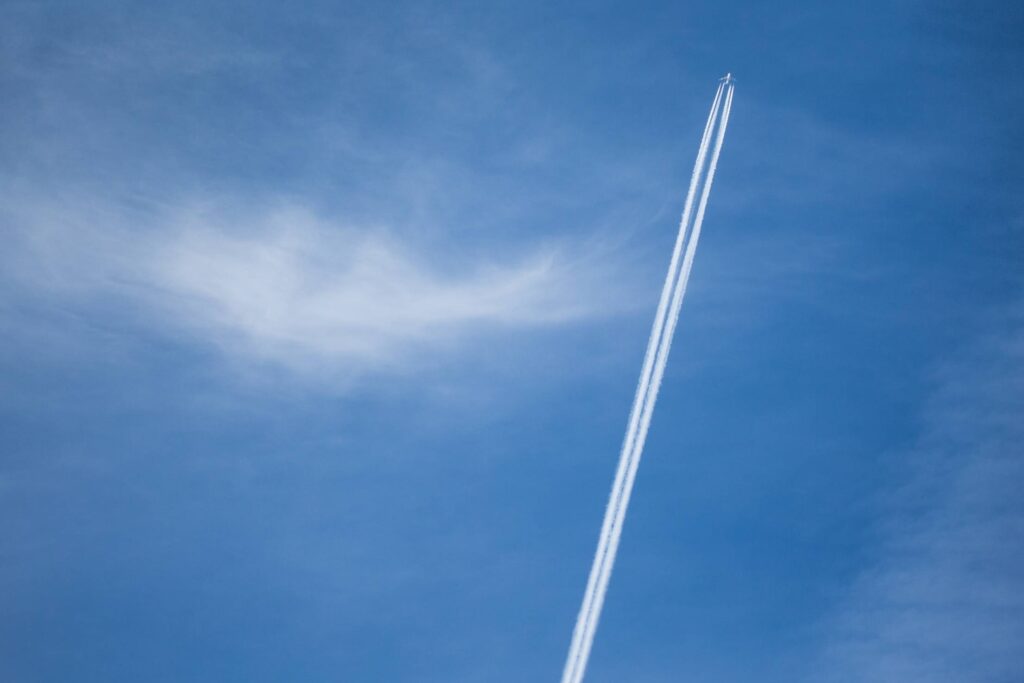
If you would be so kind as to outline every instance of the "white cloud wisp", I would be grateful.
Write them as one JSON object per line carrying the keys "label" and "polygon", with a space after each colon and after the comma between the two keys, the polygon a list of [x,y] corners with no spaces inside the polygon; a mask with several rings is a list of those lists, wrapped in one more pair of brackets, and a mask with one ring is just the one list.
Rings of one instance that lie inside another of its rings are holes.
{"label": "white cloud wisp", "polygon": [[232,357],[275,364],[301,372],[339,371],[348,375],[406,367],[416,353],[451,346],[474,332],[561,324],[613,311],[621,296],[613,293],[610,264],[593,252],[569,257],[566,250],[550,246],[507,263],[477,262],[458,270],[441,266],[438,260],[381,230],[358,230],[339,227],[300,208],[285,206],[269,212],[219,212],[195,208],[165,212],[150,225],[107,206],[63,207],[59,203],[24,204],[3,216],[10,237],[5,264],[7,289],[40,305],[88,306],[97,301],[119,301],[146,324],[218,346]]}
{"label": "white cloud wisp", "polygon": [[937,388],[926,411],[921,439],[910,458],[909,472],[902,485],[891,492],[880,523],[880,541],[873,558],[846,595],[828,629],[826,649],[812,680],[897,682],[902,681],[1015,681],[1024,676],[1024,555],[1024,497],[1020,496],[1024,480],[1024,421],[1020,420],[1024,407],[1024,320],[1019,307],[997,326],[1001,328],[942,369]]}

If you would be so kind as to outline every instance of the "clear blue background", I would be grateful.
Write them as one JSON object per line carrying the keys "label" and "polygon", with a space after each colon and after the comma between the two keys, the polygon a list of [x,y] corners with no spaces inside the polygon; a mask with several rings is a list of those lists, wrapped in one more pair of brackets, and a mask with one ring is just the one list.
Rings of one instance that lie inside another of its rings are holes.
{"label": "clear blue background", "polygon": [[[1024,13],[1018,3],[230,3],[6,2],[0,12],[0,230],[8,234],[0,308],[0,677],[19,681],[556,681],[569,643],[699,134],[718,77],[731,70],[738,80],[732,118],[695,268],[596,643],[587,681],[1012,681],[1024,678],[1024,503],[1019,426],[1024,390],[1022,136]],[[588,251],[587,286],[566,285],[559,301],[580,301],[586,312],[533,325],[500,319],[458,326],[438,345],[402,335],[394,364],[329,353],[322,378],[299,370],[303,346],[268,360],[138,304],[141,282],[94,283],[86,273],[132,235],[167,230],[154,216],[189,200],[266,212],[281,196],[333,224],[385,231],[438,272],[463,272],[475,262],[514,262],[544,245]],[[37,251],[16,247],[46,224],[59,265],[40,277]],[[102,236],[108,220],[126,227],[98,249],[75,243],[81,224]]]}

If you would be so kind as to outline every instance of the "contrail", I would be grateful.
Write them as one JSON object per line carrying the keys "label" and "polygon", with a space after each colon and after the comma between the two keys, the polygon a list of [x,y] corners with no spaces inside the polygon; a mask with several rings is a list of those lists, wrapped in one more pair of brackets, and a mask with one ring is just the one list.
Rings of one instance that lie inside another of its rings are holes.
{"label": "contrail", "polygon": [[[690,272],[731,106],[733,87],[730,77],[726,77],[718,88],[703,134],[684,207],[678,235],[656,314],[614,482],[607,507],[599,541],[562,678],[562,683],[581,683],[585,671],[615,559],[625,515],[668,355]],[[697,188],[703,173],[712,132],[716,127],[723,91],[725,95],[711,162],[701,194],[700,202],[688,243],[686,239]],[[686,250],[681,269],[678,261],[685,242]]]}
{"label": "contrail", "polygon": [[572,673],[576,665],[581,642],[584,636],[584,627],[588,622],[595,590],[607,555],[607,547],[614,516],[610,512],[617,509],[640,421],[643,403],[646,399],[657,350],[660,342],[674,284],[677,275],[695,195],[704,162],[716,112],[721,98],[722,87],[719,87],[706,124],[689,188],[669,270],[664,283],[649,341],[620,458],[592,568],[563,676],[563,683],[569,683],[572,679]]}
{"label": "contrail", "polygon": [[701,197],[700,205],[689,239],[681,271],[673,293],[671,312],[667,319],[667,326],[658,349],[649,391],[643,406],[639,429],[635,438],[634,451],[628,459],[628,467],[620,499],[616,507],[605,557],[582,638],[580,649],[577,655],[577,671],[573,683],[581,682],[589,655],[615,558],[623,524],[643,448],[668,356],[681,305],[686,289],[699,236],[707,201],[731,106],[732,92],[731,86],[727,93],[714,151]]}
{"label": "contrail", "polygon": [[643,364],[627,429],[594,560],[563,674],[563,683],[569,683],[574,680],[580,648],[592,610],[595,590],[600,581],[606,559],[608,543],[626,475],[647,394],[657,352],[659,346],[674,284],[679,272],[679,263],[690,222],[694,198],[704,166],[704,161],[721,98],[723,87],[719,86],[711,108],[703,134],[684,207],[670,265],[663,287]]}
{"label": "contrail", "polygon": [[662,379],[683,298],[685,294],[706,207],[731,107],[732,87],[728,86],[714,150],[703,189],[700,203],[688,243],[680,275],[673,293],[672,307],[665,332],[658,350],[658,354],[634,447],[634,453],[630,459],[625,482],[622,489],[621,499],[615,511],[616,517],[614,522],[601,578],[597,587],[590,616],[578,656],[578,672],[572,683],[579,683],[583,677],[618,547],[624,519],[632,492],[633,485]]}

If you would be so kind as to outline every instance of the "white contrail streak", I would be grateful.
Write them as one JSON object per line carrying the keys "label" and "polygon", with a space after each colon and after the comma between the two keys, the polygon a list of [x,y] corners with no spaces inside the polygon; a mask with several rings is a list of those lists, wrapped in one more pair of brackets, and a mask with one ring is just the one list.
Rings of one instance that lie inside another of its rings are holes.
{"label": "white contrail streak", "polygon": [[581,683],[585,670],[618,547],[623,523],[631,495],[634,481],[662,379],[681,306],[685,294],[706,207],[731,107],[732,87],[728,87],[715,146],[702,194],[700,203],[687,246],[682,268],[673,293],[671,312],[658,352],[647,398],[644,404],[638,433],[635,439],[634,452],[630,458],[620,500],[615,510],[616,518],[612,524],[605,560],[592,602],[591,615],[588,619],[578,655],[577,673],[571,683]]}
{"label": "white contrail streak", "polygon": [[[562,683],[580,683],[584,675],[619,543],[622,527],[636,474],[686,288],[731,106],[733,86],[728,81],[718,88],[704,131],[685,203],[679,231],[652,330],[615,479],[610,496],[595,556],[562,678]],[[723,89],[726,95],[711,161],[701,195],[700,203],[687,244],[686,239],[698,184],[703,173],[710,139],[716,123]],[[680,269],[679,258],[684,242],[687,249]]]}
{"label": "white contrail streak", "polygon": [[679,271],[679,262],[690,221],[694,200],[722,93],[721,85],[717,92],[708,117],[692,176],[668,273],[664,283],[649,341],[614,482],[607,507],[596,553],[563,675],[563,683],[568,683],[573,680],[581,643],[592,611],[594,592],[603,571],[612,524],[616,516],[612,513],[618,506],[644,404],[648,392],[650,379],[661,338],[672,291]]}
{"label": "white contrail streak", "polygon": [[691,180],[668,272],[663,287],[643,364],[613,486],[610,495],[595,557],[563,674],[563,683],[573,680],[580,647],[593,605],[594,592],[606,560],[608,542],[614,517],[613,511],[617,508],[639,425],[642,408],[648,392],[651,375],[661,338],[675,280],[679,270],[679,261],[682,254],[696,193],[722,92],[721,85],[717,91],[708,117]]}

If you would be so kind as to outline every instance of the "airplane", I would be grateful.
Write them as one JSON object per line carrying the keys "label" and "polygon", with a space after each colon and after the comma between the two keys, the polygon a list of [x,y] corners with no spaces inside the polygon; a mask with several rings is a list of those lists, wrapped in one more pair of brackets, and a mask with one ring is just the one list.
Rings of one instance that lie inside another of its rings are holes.
{"label": "airplane", "polygon": [[719,79],[720,82],[724,82],[725,84],[729,84],[734,82],[736,80],[732,77],[731,72],[729,72],[723,77]]}

